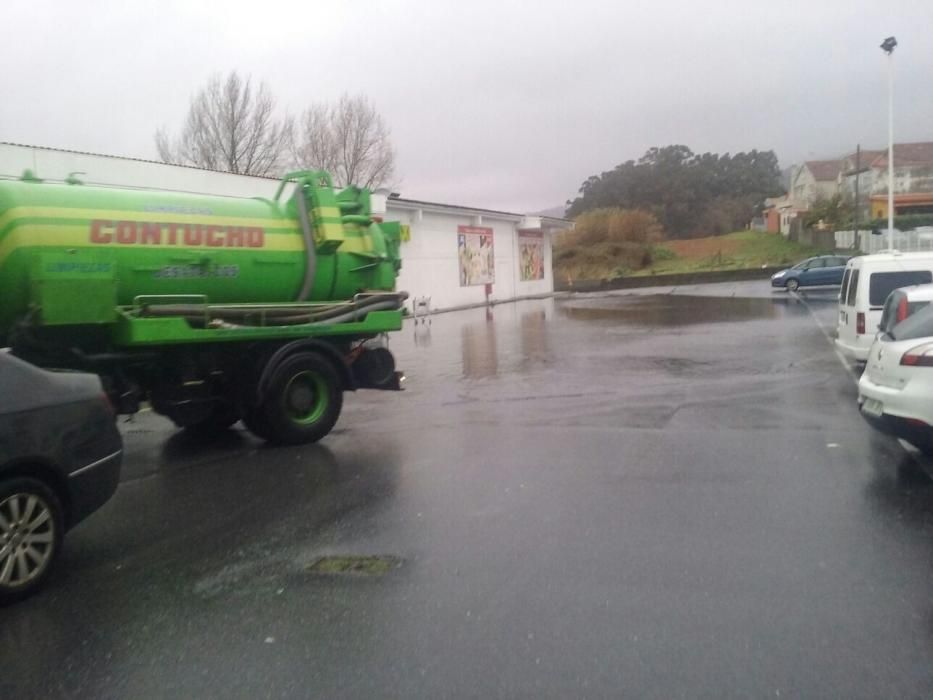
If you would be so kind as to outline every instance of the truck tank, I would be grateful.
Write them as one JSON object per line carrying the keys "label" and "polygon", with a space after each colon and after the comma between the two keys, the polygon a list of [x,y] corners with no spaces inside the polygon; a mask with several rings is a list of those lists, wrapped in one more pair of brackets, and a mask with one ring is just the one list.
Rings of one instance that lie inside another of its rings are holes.
{"label": "truck tank", "polygon": [[[26,174],[20,181],[0,181],[0,346],[4,345],[16,323],[27,318],[33,325],[64,326],[104,325],[115,321],[115,309],[149,295],[167,298],[195,295],[210,303],[274,303],[346,300],[363,291],[393,291],[400,264],[398,223],[382,223],[371,216],[369,191],[351,187],[337,192],[326,172],[304,172],[287,175],[273,199],[206,196],[174,192],[46,183]],[[286,182],[297,181],[293,194],[283,199]]]}

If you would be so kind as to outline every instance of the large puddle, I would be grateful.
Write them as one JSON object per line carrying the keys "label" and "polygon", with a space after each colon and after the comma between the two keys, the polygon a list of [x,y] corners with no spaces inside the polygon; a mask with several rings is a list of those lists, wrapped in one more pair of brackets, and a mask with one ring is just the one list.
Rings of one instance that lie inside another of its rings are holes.
{"label": "large puddle", "polygon": [[557,303],[558,314],[576,320],[604,322],[608,321],[654,327],[659,326],[664,327],[723,322],[739,322],[758,319],[772,319],[796,312],[796,305],[787,303],[786,299],[775,300],[764,298],[704,297],[671,295],[654,295],[650,296],[609,297],[580,300],[576,299]]}

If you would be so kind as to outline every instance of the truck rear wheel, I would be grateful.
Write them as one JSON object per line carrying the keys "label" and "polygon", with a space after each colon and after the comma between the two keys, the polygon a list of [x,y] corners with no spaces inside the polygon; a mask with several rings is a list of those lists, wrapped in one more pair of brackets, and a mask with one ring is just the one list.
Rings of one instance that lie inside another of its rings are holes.
{"label": "truck rear wheel", "polygon": [[244,415],[242,420],[247,429],[260,439],[270,441],[270,431],[264,416],[262,407],[249,410]]}
{"label": "truck rear wheel", "polygon": [[274,372],[267,396],[259,408],[261,415],[248,417],[247,424],[257,435],[273,443],[286,444],[298,444],[314,442],[326,436],[336,423],[342,408],[342,389],[336,370],[329,360],[316,353],[304,352],[287,357]]}

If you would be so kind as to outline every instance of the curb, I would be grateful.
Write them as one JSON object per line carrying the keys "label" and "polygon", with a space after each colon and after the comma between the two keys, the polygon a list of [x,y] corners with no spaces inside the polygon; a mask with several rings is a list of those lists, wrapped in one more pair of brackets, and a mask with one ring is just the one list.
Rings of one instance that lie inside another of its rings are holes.
{"label": "curb", "polygon": [[[491,300],[488,302],[480,302],[433,309],[429,312],[422,315],[429,316],[458,311],[480,308],[491,308],[500,305],[529,300],[534,300],[552,298],[561,298],[570,297],[577,290],[569,291],[560,290],[562,291],[547,292],[538,294],[520,296],[502,300]],[[410,314],[405,316],[405,320],[413,320],[415,316]]]}
{"label": "curb", "polygon": [[769,278],[774,272],[785,268],[781,267],[750,268],[749,269],[658,275],[653,275],[622,277],[605,280],[582,280],[569,284],[555,282],[555,291],[589,292],[631,288],[674,286],[720,282],[756,280]]}

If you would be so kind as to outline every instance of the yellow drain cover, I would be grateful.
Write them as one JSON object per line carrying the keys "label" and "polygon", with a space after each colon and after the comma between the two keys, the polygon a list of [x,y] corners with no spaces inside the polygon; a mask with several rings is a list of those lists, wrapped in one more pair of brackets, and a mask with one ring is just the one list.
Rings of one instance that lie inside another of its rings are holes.
{"label": "yellow drain cover", "polygon": [[381,576],[400,566],[401,562],[399,558],[391,556],[356,556],[352,555],[346,556],[335,555],[321,557],[307,567],[307,572],[319,574],[348,574],[364,576]]}

